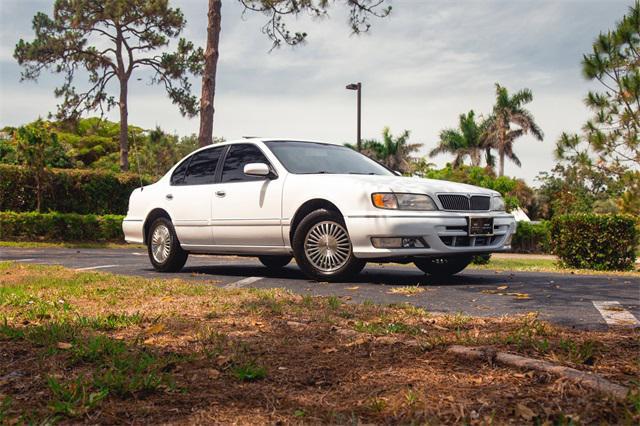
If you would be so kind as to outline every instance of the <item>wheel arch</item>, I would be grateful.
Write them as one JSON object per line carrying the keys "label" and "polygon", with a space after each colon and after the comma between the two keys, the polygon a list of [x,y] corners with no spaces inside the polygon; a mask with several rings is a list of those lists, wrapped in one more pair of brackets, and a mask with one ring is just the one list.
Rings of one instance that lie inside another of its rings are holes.
{"label": "wheel arch", "polygon": [[148,213],[143,226],[143,242],[146,246],[148,243],[148,238],[149,228],[153,222],[157,219],[161,217],[165,217],[170,221],[172,221],[171,217],[167,211],[161,208],[155,208]]}
{"label": "wheel arch", "polygon": [[324,209],[337,212],[339,214],[344,218],[344,216],[338,207],[330,201],[322,198],[314,198],[303,203],[296,211],[290,223],[289,230],[289,242],[292,243],[294,234],[297,227],[304,217],[315,210]]}

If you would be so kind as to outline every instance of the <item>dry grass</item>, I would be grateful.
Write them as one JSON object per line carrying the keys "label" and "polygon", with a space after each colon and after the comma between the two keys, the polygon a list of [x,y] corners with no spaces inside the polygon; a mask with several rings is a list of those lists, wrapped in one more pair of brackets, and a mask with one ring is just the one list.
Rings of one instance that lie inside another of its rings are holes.
{"label": "dry grass", "polygon": [[[637,380],[640,370],[638,332],[623,329],[606,332],[582,332],[556,327],[538,320],[534,314],[513,318],[482,319],[461,315],[436,316],[410,305],[385,306],[344,304],[338,299],[294,295],[282,290],[226,290],[206,282],[192,283],[176,280],[152,280],[99,273],[79,273],[58,267],[0,263],[0,424],[17,422],[116,423],[236,423],[240,424],[289,423],[533,423],[638,423],[640,413]],[[627,403],[616,402],[555,377],[456,359],[444,352],[449,344],[480,345],[546,359],[599,374],[615,382],[637,389]]]}

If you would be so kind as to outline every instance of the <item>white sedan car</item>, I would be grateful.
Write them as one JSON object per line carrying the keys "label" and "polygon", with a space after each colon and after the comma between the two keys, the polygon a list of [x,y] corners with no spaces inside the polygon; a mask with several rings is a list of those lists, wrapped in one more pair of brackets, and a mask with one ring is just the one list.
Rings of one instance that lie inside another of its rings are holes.
{"label": "white sedan car", "polygon": [[350,148],[334,144],[292,140],[251,138],[202,148],[184,158],[156,183],[133,191],[123,226],[126,242],[147,244],[151,263],[157,271],[178,271],[183,267],[190,252],[223,255],[256,256],[269,268],[282,268],[295,257],[297,264],[306,275],[317,280],[337,280],[358,273],[367,261],[413,263],[425,273],[440,276],[452,275],[464,269],[475,255],[508,250],[516,227],[513,216],[505,212],[505,203],[498,192],[465,184],[401,176]]}

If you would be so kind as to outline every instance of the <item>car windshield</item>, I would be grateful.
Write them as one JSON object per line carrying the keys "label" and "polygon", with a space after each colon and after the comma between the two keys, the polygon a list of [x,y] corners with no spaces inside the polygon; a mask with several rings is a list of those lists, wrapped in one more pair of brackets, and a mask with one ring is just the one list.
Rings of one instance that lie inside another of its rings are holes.
{"label": "car windshield", "polygon": [[350,148],[344,146],[309,142],[285,141],[271,141],[265,143],[289,172],[296,174],[352,174],[375,175],[394,175],[390,170]]}

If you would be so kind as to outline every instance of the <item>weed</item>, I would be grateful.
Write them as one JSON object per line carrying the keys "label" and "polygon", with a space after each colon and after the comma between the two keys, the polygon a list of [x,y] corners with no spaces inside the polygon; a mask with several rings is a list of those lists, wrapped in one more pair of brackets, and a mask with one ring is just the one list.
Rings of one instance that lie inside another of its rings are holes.
{"label": "weed", "polygon": [[284,302],[278,300],[278,289],[255,289],[253,288],[248,291],[257,296],[257,300],[248,302],[246,306],[249,311],[253,313],[268,312],[275,314],[280,314],[283,312]]}
{"label": "weed", "polygon": [[8,425],[8,414],[7,414],[10,409],[12,405],[12,400],[8,395],[1,400],[0,401],[0,424],[4,424],[7,423]]}
{"label": "weed", "polygon": [[196,338],[199,344],[202,345],[202,352],[209,358],[221,355],[228,343],[228,338],[226,334],[220,332],[211,326],[207,325],[197,331]]}
{"label": "weed", "polygon": [[302,418],[306,416],[306,412],[304,410],[300,409],[294,411],[294,416],[298,418]]}
{"label": "weed", "polygon": [[302,298],[302,305],[307,308],[310,309],[314,307],[316,305],[315,304],[313,296],[309,295],[303,295]]}
{"label": "weed", "polygon": [[339,298],[335,296],[329,296],[327,300],[327,303],[329,307],[333,310],[337,310],[341,305],[341,302]]}
{"label": "weed", "polygon": [[94,317],[84,317],[82,316],[77,318],[77,324],[100,331],[109,331],[116,330],[128,327],[132,325],[140,325],[144,319],[143,315],[136,313],[130,315],[125,313],[118,314],[113,313],[106,315],[102,315]]}
{"label": "weed", "polygon": [[381,322],[369,323],[361,321],[357,321],[354,327],[356,331],[377,335],[392,334],[404,334],[415,335],[420,333],[419,327],[399,322]]}
{"label": "weed", "polygon": [[8,319],[4,316],[3,321],[0,325],[0,335],[7,339],[12,340],[19,340],[24,338],[24,331],[14,327],[8,326]]}
{"label": "weed", "polygon": [[44,347],[55,350],[55,347],[58,342],[69,342],[75,339],[79,332],[79,327],[68,322],[51,322],[51,323],[30,328],[25,331],[25,339],[35,345]]}
{"label": "weed", "polygon": [[127,350],[125,343],[102,335],[98,335],[96,336],[92,336],[85,340],[77,343],[72,350],[75,360],[92,363],[98,363],[107,362],[115,357],[123,355]]}
{"label": "weed", "polygon": [[520,349],[533,349],[541,353],[546,353],[549,349],[549,343],[547,337],[553,332],[547,324],[537,319],[537,315],[526,315],[520,322],[517,328],[506,336],[505,343],[510,344],[515,344]]}
{"label": "weed", "polygon": [[463,327],[471,321],[471,317],[461,312],[454,314],[445,314],[443,318],[445,326],[453,328],[458,328]]}
{"label": "weed", "polygon": [[105,389],[115,395],[122,397],[130,396],[140,392],[145,393],[149,393],[155,390],[164,383],[170,383],[169,378],[164,375],[162,371],[166,364],[157,359],[154,355],[144,352],[134,352],[132,353],[126,353],[121,356],[108,360],[102,369],[94,374],[94,385],[100,389]]}
{"label": "weed", "polygon": [[597,346],[596,342],[589,340],[578,343],[571,339],[560,339],[558,345],[561,351],[562,350],[569,361],[576,364],[581,364],[592,365],[594,362]]}
{"label": "weed", "polygon": [[89,384],[81,377],[69,382],[63,383],[52,377],[48,377],[47,383],[53,397],[49,404],[49,408],[56,414],[60,414],[72,417],[81,415],[91,410],[103,400],[108,394],[108,390],[104,389],[94,392],[92,392]]}
{"label": "weed", "polygon": [[429,317],[430,313],[425,309],[421,307],[418,307],[411,304],[406,304],[401,307],[405,313],[406,314],[417,319],[424,319]]}
{"label": "weed", "polygon": [[416,404],[418,402],[419,398],[418,394],[414,391],[414,390],[410,389],[404,394],[407,405],[412,406]]}
{"label": "weed", "polygon": [[234,365],[231,369],[232,374],[240,381],[253,381],[263,379],[266,377],[267,373],[266,369],[264,367],[257,365],[253,362],[241,363],[243,364]]}
{"label": "weed", "polygon": [[384,410],[386,406],[386,402],[384,399],[380,398],[372,398],[369,402],[368,406],[372,411],[376,413],[380,413]]}

